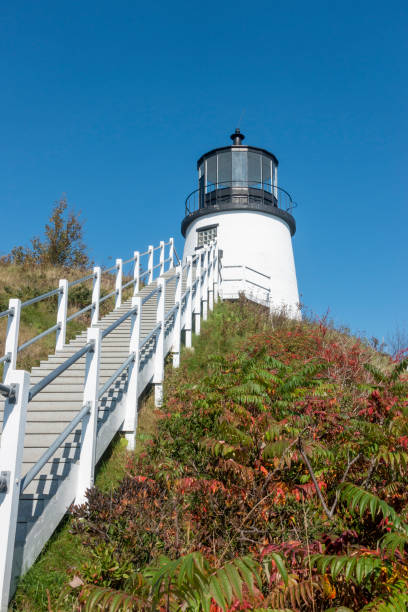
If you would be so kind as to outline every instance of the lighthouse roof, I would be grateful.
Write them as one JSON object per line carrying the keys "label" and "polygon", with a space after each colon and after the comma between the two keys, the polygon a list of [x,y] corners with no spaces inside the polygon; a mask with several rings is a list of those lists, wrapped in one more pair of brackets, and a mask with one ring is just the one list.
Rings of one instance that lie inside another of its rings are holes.
{"label": "lighthouse roof", "polygon": [[227,151],[243,151],[254,152],[259,153],[272,159],[277,166],[279,162],[275,155],[265,149],[241,144],[239,145],[234,145],[216,148],[209,151],[205,153],[198,159],[197,164],[197,170],[202,162],[202,161],[220,152]]}
{"label": "lighthouse roof", "polygon": [[243,145],[242,142],[245,138],[245,135],[241,133],[239,128],[236,128],[234,133],[230,137],[233,143],[232,145],[213,149],[207,152],[200,157],[197,162],[197,167],[198,169],[202,161],[220,152],[227,151],[231,151],[236,152],[240,151],[245,152],[255,152],[264,156],[266,156],[273,160],[277,167],[279,162],[275,155],[269,151],[265,149],[251,146]]}

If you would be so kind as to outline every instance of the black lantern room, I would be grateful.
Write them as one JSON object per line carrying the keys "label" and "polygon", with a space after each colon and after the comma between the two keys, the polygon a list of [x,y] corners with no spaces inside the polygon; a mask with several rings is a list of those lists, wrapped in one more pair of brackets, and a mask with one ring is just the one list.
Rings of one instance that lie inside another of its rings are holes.
{"label": "black lantern room", "polygon": [[293,202],[289,194],[277,186],[277,175],[278,161],[275,155],[264,149],[244,145],[243,141],[245,137],[238,128],[231,136],[232,145],[211,150],[200,157],[197,163],[198,175],[198,188],[187,197],[185,215],[182,225],[183,236],[191,220],[200,216],[220,210],[236,209],[256,209],[283,218],[289,223],[292,235],[295,231],[295,220],[289,212],[293,207]]}

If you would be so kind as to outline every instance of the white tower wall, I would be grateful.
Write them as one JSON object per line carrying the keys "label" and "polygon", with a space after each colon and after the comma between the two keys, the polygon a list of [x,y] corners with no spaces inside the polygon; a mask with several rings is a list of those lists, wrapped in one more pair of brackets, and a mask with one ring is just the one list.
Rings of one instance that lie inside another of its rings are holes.
{"label": "white tower wall", "polygon": [[[183,258],[196,253],[197,241],[197,230],[211,226],[217,226],[217,245],[223,252],[222,262],[223,278],[221,286],[221,297],[235,299],[245,289],[260,301],[266,301],[268,289],[270,285],[273,306],[278,309],[285,306],[289,315],[296,318],[300,317],[299,298],[290,230],[286,222],[276,216],[253,210],[233,210],[223,212],[209,213],[193,221],[187,228]],[[246,278],[246,283],[240,280]]]}

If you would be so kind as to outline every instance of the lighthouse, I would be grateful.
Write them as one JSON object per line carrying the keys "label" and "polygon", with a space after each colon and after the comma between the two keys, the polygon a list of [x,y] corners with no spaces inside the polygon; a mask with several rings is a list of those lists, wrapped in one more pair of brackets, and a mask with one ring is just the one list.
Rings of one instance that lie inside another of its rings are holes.
{"label": "lighthouse", "polygon": [[289,193],[278,186],[278,158],[268,150],[243,144],[245,136],[237,128],[231,136],[232,145],[211,150],[200,157],[197,163],[198,175],[198,188],[188,195],[185,204],[185,216],[180,227],[185,240],[183,259],[196,254],[212,241],[216,241],[219,249],[221,272],[220,294],[223,299],[236,299],[244,292],[249,298],[268,305],[273,310],[284,310],[291,317],[300,319],[299,298],[292,244],[292,238],[296,230],[296,224],[292,211],[295,206]]}

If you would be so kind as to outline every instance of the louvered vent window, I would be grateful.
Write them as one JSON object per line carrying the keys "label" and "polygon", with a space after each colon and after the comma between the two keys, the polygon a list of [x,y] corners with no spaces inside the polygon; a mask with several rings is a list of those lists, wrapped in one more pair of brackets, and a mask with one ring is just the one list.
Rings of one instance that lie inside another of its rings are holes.
{"label": "louvered vent window", "polygon": [[217,234],[217,227],[212,227],[206,229],[198,230],[197,233],[198,237],[197,238],[197,246],[200,247],[204,246],[210,243],[211,241],[216,240]]}

